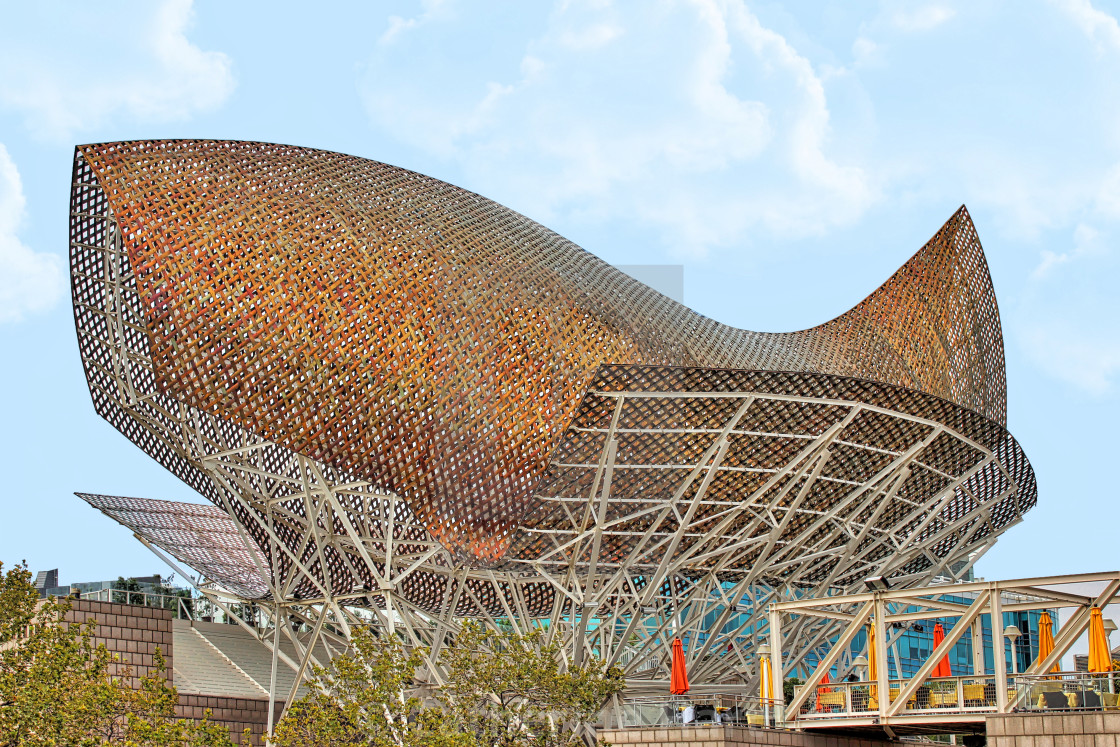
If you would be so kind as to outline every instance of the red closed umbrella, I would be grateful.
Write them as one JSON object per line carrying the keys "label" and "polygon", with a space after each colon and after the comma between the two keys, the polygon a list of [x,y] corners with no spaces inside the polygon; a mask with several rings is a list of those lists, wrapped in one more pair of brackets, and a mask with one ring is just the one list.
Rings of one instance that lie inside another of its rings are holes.
{"label": "red closed umbrella", "polygon": [[671,671],[670,692],[674,695],[681,695],[686,694],[689,690],[689,685],[682,643],[679,637],[675,637],[672,643],[671,650]]}
{"label": "red closed umbrella", "polygon": [[831,693],[833,688],[823,686],[831,683],[829,674],[826,672],[819,683],[822,687],[818,687],[818,691],[817,705],[816,710],[821,713],[824,709],[824,707],[820,701],[820,696],[825,693]]}
{"label": "red closed umbrella", "polygon": [[[947,655],[941,658],[937,663],[932,673],[932,677],[948,677],[952,676],[950,664]],[[942,624],[939,622],[935,624],[933,635],[933,643],[935,649],[945,640],[945,632]]]}

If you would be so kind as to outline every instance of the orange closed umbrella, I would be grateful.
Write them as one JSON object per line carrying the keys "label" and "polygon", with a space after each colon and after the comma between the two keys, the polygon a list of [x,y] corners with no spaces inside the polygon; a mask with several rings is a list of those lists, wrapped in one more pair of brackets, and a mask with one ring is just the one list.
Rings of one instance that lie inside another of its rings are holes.
{"label": "orange closed umbrella", "polygon": [[687,693],[690,689],[688,680],[682,643],[679,637],[675,637],[672,643],[671,650],[671,684],[670,692],[674,695],[682,695]]}
{"label": "orange closed umbrella", "polygon": [[1088,672],[1107,672],[1112,671],[1112,663],[1103,621],[1102,610],[1095,606],[1090,610]]}
{"label": "orange closed umbrella", "polygon": [[[1038,663],[1047,658],[1054,649],[1054,639],[1053,635],[1052,622],[1049,614],[1044,612],[1040,617],[1039,626],[1039,643],[1038,647],[1039,651],[1036,661]],[[1049,671],[1054,673],[1059,671],[1057,661]]]}
{"label": "orange closed umbrella", "polygon": [[[821,686],[823,687],[818,687],[818,694],[816,710],[819,712],[825,710],[820,701],[820,696],[825,693],[831,693],[833,688]],[[831,681],[827,671],[822,678],[820,684],[823,685],[828,685]]]}
{"label": "orange closed umbrella", "polygon": [[[948,677],[952,676],[950,663],[946,654],[937,663],[932,673],[932,677]],[[941,644],[945,638],[945,632],[942,624],[939,622],[935,624],[933,635],[933,644],[935,648]]]}

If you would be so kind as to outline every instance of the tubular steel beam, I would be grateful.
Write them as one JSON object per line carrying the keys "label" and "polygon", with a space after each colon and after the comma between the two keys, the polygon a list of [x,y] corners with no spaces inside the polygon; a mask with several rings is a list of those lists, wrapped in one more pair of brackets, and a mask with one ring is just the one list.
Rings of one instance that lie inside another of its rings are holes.
{"label": "tubular steel beam", "polygon": [[[654,683],[671,634],[687,634],[694,672],[715,682],[737,674],[767,630],[779,639],[774,670],[794,669],[835,625],[806,613],[784,639],[772,621],[800,598],[856,592],[867,575],[888,574],[897,585],[921,585],[980,554],[1037,500],[1033,470],[1004,424],[1006,394],[1001,333],[990,277],[971,219],[962,207],[898,274],[850,312],[809,331],[773,335],[728,328],[677,305],[518,214],[445,183],[372,161],[287,146],[215,141],[154,141],[80,146],[75,153],[71,206],[71,272],[76,329],[87,380],[98,413],[213,504],[210,508],[103,496],[82,496],[167,556],[214,579],[234,596],[305,620],[323,636],[323,625],[374,625],[414,646],[426,645],[433,678],[464,617],[524,631],[538,624],[563,643],[564,661],[580,661],[590,652]],[[293,640],[305,671],[313,650]],[[228,204],[254,220],[228,220]],[[204,190],[193,169],[211,174]]]}

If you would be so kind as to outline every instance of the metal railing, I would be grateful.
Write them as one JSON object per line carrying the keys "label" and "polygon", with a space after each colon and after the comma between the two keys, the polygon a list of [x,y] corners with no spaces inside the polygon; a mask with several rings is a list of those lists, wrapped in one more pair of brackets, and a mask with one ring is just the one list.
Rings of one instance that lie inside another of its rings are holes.
{"label": "metal railing", "polygon": [[[212,622],[228,622],[225,614],[220,608],[205,597],[160,594],[151,592],[115,589],[100,589],[81,593],[80,599],[84,600],[136,605],[171,610],[176,619]],[[254,605],[237,605],[236,613],[249,624],[262,625],[261,611]]]}
{"label": "metal railing", "polygon": [[205,599],[175,595],[159,594],[145,591],[106,588],[84,592],[80,595],[80,599],[88,601],[95,601],[134,605],[172,610],[178,619],[199,619],[197,612],[201,606],[209,604]]}
{"label": "metal railing", "polygon": [[[994,675],[969,676],[929,678],[911,693],[904,704],[896,711],[896,715],[915,714],[935,714],[949,711],[961,713],[995,712],[997,708],[996,679]],[[862,717],[876,713],[880,710],[878,683],[859,681],[834,683],[819,686],[808,697],[797,715],[798,720]],[[890,680],[889,685],[890,704],[894,704],[908,684],[910,680]],[[1017,691],[1011,690],[1008,695],[1011,703],[1017,696]]]}
{"label": "metal railing", "polygon": [[1083,711],[1118,710],[1118,695],[1120,691],[1120,672],[1101,673],[1066,672],[1046,675],[1019,676],[1015,678],[1017,688],[1016,697],[1012,704],[1016,711]]}
{"label": "metal railing", "polygon": [[[1106,673],[1067,672],[1044,675],[1013,675],[1008,677],[1007,703],[1009,712],[1042,711],[1120,710],[1120,672]],[[970,714],[998,712],[997,678],[993,675],[966,675],[957,677],[929,678],[909,695],[907,702],[896,710],[894,716],[942,714]],[[796,717],[797,721],[845,718],[862,718],[877,714],[880,709],[878,683],[865,681],[832,683],[818,686],[806,699]],[[891,680],[889,684],[891,705],[895,703],[910,680]]]}
{"label": "metal railing", "polygon": [[772,709],[769,704],[757,697],[749,697],[735,693],[706,693],[700,694],[628,697],[621,699],[618,707],[610,707],[612,718],[607,720],[617,723],[619,728],[685,727],[715,724],[735,724],[763,726],[770,720]]}

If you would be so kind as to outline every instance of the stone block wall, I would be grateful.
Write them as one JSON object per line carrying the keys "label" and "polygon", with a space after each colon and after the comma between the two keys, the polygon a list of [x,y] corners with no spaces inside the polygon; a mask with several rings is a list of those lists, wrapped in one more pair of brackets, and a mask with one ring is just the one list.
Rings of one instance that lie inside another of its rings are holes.
{"label": "stone block wall", "polygon": [[[77,599],[71,601],[72,607],[66,618],[70,622],[84,622],[92,618],[98,623],[93,638],[94,645],[104,644],[107,650],[121,659],[111,670],[117,674],[126,666],[132,667],[132,685],[136,685],[139,679],[154,672],[154,656],[157,646],[165,660],[166,676],[173,685],[173,641],[172,611],[142,606]],[[267,699],[245,699],[214,694],[180,693],[176,712],[179,717],[199,719],[209,708],[212,720],[228,727],[235,742],[240,744],[243,730],[250,727],[253,737],[250,744],[260,745],[267,725]],[[278,714],[282,706],[278,704]]]}
{"label": "stone block wall", "polygon": [[[253,746],[263,745],[267,721],[268,701],[263,699],[249,699],[187,694],[181,694],[176,714],[184,718],[201,719],[209,709],[211,721],[225,725],[229,730],[234,743]],[[243,733],[246,728],[250,729],[251,736],[248,742],[243,741]],[[277,702],[275,715],[279,716],[283,709],[283,703]]]}
{"label": "stone block wall", "polygon": [[609,743],[621,747],[640,744],[644,747],[881,747],[898,743],[865,739],[821,735],[780,729],[727,725],[697,725],[672,728],[610,729],[599,730],[599,744]]}
{"label": "stone block wall", "polygon": [[165,660],[167,678],[172,678],[173,649],[171,621],[173,615],[169,610],[133,605],[76,599],[71,601],[72,607],[66,618],[68,622],[85,622],[90,619],[96,620],[97,626],[92,639],[94,645],[103,644],[109,652],[119,657],[120,662],[112,667],[111,671],[116,674],[126,667],[131,667],[133,686],[141,678],[155,672],[154,656],[157,646]]}
{"label": "stone block wall", "polygon": [[1045,714],[1031,713],[988,716],[986,720],[987,740],[988,747],[1120,747],[1120,712],[1106,711],[1093,713]]}

